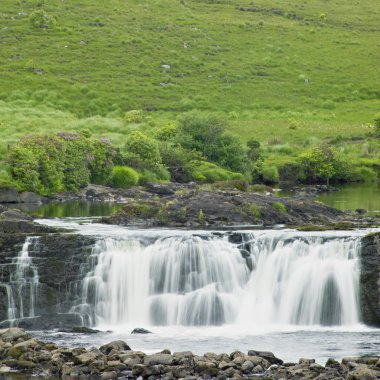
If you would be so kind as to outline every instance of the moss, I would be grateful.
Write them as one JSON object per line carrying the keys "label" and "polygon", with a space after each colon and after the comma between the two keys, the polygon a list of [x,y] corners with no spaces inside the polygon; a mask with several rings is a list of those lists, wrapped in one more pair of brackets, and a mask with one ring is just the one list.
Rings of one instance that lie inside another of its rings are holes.
{"label": "moss", "polygon": [[203,210],[199,210],[198,214],[197,215],[197,219],[200,224],[204,224],[205,222],[205,216]]}

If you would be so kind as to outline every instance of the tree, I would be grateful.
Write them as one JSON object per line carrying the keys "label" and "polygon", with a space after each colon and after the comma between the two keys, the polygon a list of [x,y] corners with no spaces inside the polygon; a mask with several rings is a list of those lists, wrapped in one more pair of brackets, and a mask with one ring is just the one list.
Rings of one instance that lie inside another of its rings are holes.
{"label": "tree", "polygon": [[334,176],[335,172],[335,159],[333,150],[327,144],[322,146],[313,148],[300,156],[301,165],[305,174],[306,179],[313,183],[322,181],[326,181],[327,184],[329,184],[329,180]]}
{"label": "tree", "polygon": [[211,161],[215,162],[226,168],[237,171],[244,171],[246,164],[246,156],[245,151],[239,139],[232,135],[225,133],[226,127],[226,120],[214,114],[196,111],[192,111],[179,116],[178,121],[177,142],[186,149],[191,150],[195,150],[199,152],[206,158]]}

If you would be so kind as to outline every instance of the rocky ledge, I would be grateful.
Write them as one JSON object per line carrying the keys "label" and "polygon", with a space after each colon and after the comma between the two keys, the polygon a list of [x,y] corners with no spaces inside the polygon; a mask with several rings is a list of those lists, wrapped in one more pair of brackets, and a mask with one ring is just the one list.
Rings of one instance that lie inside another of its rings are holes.
{"label": "rocky ledge", "polygon": [[186,227],[254,225],[267,226],[282,224],[293,227],[306,226],[318,228],[339,229],[345,229],[368,226],[378,224],[378,220],[358,216],[348,215],[334,208],[326,206],[318,202],[288,198],[281,198],[269,193],[265,194],[247,192],[236,190],[210,190],[188,189],[184,191],[179,191],[172,195],[167,196],[129,202],[117,213],[113,216],[101,219],[104,223],[126,225]]}
{"label": "rocky ledge", "polygon": [[207,353],[202,356],[195,355],[189,351],[172,353],[167,349],[159,353],[148,355],[142,352],[131,350],[127,343],[123,341],[114,341],[99,348],[76,348],[72,349],[59,347],[53,343],[41,342],[20,328],[0,329],[0,377],[7,374],[18,373],[48,378],[132,379],[136,378],[145,379],[240,379],[362,379],[370,380],[380,378],[380,356],[344,358],[340,363],[333,359],[329,359],[324,366],[317,364],[314,359],[300,359],[298,363],[285,363],[270,352],[251,350],[246,354],[239,351],[228,354]]}

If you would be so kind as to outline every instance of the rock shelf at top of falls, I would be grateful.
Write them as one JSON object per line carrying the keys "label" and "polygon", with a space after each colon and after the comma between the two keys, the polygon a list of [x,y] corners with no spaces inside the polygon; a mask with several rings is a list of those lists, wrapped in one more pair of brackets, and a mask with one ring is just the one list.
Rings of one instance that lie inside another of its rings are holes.
{"label": "rock shelf at top of falls", "polygon": [[236,190],[212,190],[186,189],[186,191],[154,197],[142,200],[138,199],[129,202],[113,216],[103,218],[102,222],[112,224],[150,226],[188,227],[207,226],[214,227],[250,225],[271,226],[281,224],[301,228],[330,229],[350,229],[360,227],[376,226],[380,224],[379,219],[347,214],[336,209],[311,200],[298,200],[290,198],[281,198],[269,193],[265,194],[253,193]]}
{"label": "rock shelf at top of falls", "polygon": [[47,378],[131,379],[136,378],[169,380],[178,378],[193,379],[201,378],[206,379],[256,379],[260,378],[267,379],[362,379],[371,380],[380,378],[380,356],[350,357],[344,358],[340,363],[333,359],[329,359],[324,366],[316,363],[314,359],[299,359],[298,363],[285,363],[270,352],[250,350],[246,353],[235,351],[229,354],[206,353],[202,356],[196,355],[189,351],[172,353],[168,350],[164,350],[158,353],[148,355],[139,351],[133,351],[125,341],[114,341],[97,348],[77,348],[71,349],[59,347],[52,343],[46,343],[38,340],[18,327],[0,330],[0,377],[6,376],[13,373],[20,373]]}

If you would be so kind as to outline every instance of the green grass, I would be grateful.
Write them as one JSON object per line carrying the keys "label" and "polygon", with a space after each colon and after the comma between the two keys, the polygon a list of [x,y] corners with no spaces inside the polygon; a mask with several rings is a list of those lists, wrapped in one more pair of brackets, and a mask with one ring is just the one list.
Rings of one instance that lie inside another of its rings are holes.
{"label": "green grass", "polygon": [[[101,3],[90,0],[72,1],[50,0],[1,0],[0,31],[0,159],[5,157],[8,147],[20,137],[31,132],[90,129],[95,135],[105,135],[117,144],[124,144],[126,133],[139,125],[126,123],[124,113],[134,109],[144,109],[159,121],[174,119],[178,113],[195,108],[219,112],[230,119],[230,130],[245,140],[255,138],[264,144],[265,157],[270,165],[290,161],[308,145],[307,140],[322,141],[341,135],[344,139],[367,134],[372,129],[368,125],[380,108],[378,64],[380,60],[380,42],[379,35],[380,3],[372,0],[304,1],[262,0],[220,1],[202,0],[111,0]],[[57,19],[57,24],[51,29],[34,28],[29,21],[30,13],[42,8]],[[366,158],[363,147],[352,141],[341,145],[347,155]],[[379,144],[375,143],[369,158],[379,162]]]}

